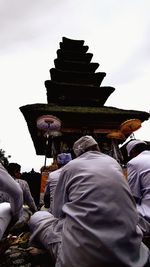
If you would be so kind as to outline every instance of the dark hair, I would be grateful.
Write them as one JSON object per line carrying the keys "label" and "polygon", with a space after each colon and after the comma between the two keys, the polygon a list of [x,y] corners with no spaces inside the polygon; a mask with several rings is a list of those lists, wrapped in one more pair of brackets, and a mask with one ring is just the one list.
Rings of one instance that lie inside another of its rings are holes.
{"label": "dark hair", "polygon": [[137,144],[131,151],[130,154],[134,153],[138,155],[139,154],[144,151],[148,149],[148,148],[147,144],[141,143]]}
{"label": "dark hair", "polygon": [[21,166],[17,163],[9,163],[8,167],[7,165],[7,170],[10,175],[13,176],[14,176],[15,172],[18,171],[20,172],[21,168]]}

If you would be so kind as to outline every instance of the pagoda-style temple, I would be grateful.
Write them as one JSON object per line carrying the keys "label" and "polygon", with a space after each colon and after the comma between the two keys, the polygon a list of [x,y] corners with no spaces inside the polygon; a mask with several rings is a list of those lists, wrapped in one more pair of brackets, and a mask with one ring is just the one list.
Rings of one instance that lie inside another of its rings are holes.
{"label": "pagoda-style temple", "polygon": [[109,96],[114,92],[115,88],[110,86],[101,86],[102,82],[106,75],[105,72],[95,71],[100,67],[98,63],[91,62],[92,60],[93,54],[88,52],[89,48],[88,46],[84,44],[84,40],[75,40],[63,37],[62,40],[59,44],[59,48],[57,51],[57,56],[54,60],[54,67],[50,69],[50,80],[45,80],[45,86],[47,93],[47,103],[43,104],[38,103],[34,104],[30,104],[20,107],[20,110],[23,114],[27,124],[35,149],[37,155],[46,155],[46,157],[54,157],[61,152],[72,152],[72,146],[75,140],[86,134],[92,135],[96,139],[100,146],[102,151],[111,155],[121,162],[124,161],[118,151],[118,144],[123,142],[136,130],[141,127],[142,122],[149,119],[150,114],[143,111],[118,109],[120,108],[105,106],[105,103]]}

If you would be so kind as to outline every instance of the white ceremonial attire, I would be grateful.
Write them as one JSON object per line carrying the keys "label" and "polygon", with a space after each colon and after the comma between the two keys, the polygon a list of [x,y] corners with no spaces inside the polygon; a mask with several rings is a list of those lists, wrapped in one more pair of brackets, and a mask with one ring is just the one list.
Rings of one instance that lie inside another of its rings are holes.
{"label": "white ceremonial attire", "polygon": [[[17,178],[12,177],[20,186],[23,192],[23,204],[28,206],[33,212],[37,211],[37,208],[33,198],[31,194],[31,192],[28,184],[25,180],[19,179],[15,179]],[[6,202],[10,202],[11,201],[9,195],[6,193],[0,192],[0,203]]]}
{"label": "white ceremonial attire", "polygon": [[148,259],[149,255],[149,250],[142,242],[142,232],[137,226],[138,218],[134,200],[132,196],[128,185],[124,178],[121,168],[115,159],[109,156],[96,151],[85,152],[85,153],[68,163],[63,169],[56,187],[54,199],[54,216],[58,218],[64,218],[62,234],[62,242],[61,247],[55,267],[96,267],[103,266],[108,267],[113,266],[140,267],[144,266]]}
{"label": "white ceremonial attire", "polygon": [[133,195],[136,201],[137,207],[137,209],[140,215],[144,217],[149,223],[150,221],[150,151],[146,151],[148,150],[142,152],[127,163],[127,167],[128,181],[130,187]]}
{"label": "white ceremonial attire", "polygon": [[37,208],[34,200],[31,194],[30,188],[27,182],[27,181],[20,179],[16,179],[15,177],[15,181],[18,182],[23,192],[23,199],[24,205],[27,205],[31,210],[35,212],[36,210],[37,212]]}
{"label": "white ceremonial attire", "polygon": [[[23,194],[22,190],[19,185],[8,173],[1,163],[0,164],[0,193],[6,194],[10,201],[10,205],[9,203],[5,203],[5,208],[3,202],[0,205],[0,215],[1,213],[0,220],[0,225],[1,229],[4,229],[5,229],[5,224],[9,225],[8,224],[10,221],[10,214],[9,210],[11,210],[11,217],[12,219],[17,221],[21,216],[23,211],[22,209],[23,201]],[[5,220],[2,219],[3,215],[3,211],[4,213]],[[2,230],[1,235],[2,236],[4,232]]]}
{"label": "white ceremonial attire", "polygon": [[63,167],[62,167],[58,169],[49,173],[48,178],[45,189],[45,193],[49,195],[50,201],[50,205],[48,211],[53,214],[53,210],[52,209],[53,205],[53,201],[55,189],[60,176],[61,170],[62,172]]}
{"label": "white ceremonial attire", "polygon": [[28,223],[31,232],[30,243],[31,246],[36,246],[43,247],[49,250],[50,250],[52,258],[57,258],[57,251],[61,241],[61,234],[63,222],[63,220],[56,219],[52,214],[53,212],[53,204],[54,192],[58,181],[60,176],[61,170],[64,168],[62,167],[58,169],[54,171],[53,171],[49,174],[45,189],[45,194],[49,195],[50,201],[50,206],[48,210],[48,211],[41,210],[32,215]]}
{"label": "white ceremonial attire", "polygon": [[2,202],[4,203],[0,203],[0,241],[2,238],[4,233],[8,226],[10,222],[12,217],[10,203],[6,202]]}
{"label": "white ceremonial attire", "polygon": [[55,262],[57,258],[58,252],[61,242],[61,235],[62,237],[61,231],[62,233],[63,220],[58,219],[53,216],[50,212],[46,211],[37,211],[31,216],[29,221],[28,223],[31,235],[30,238],[29,242],[30,246],[33,246],[47,249],[50,253],[52,260]]}
{"label": "white ceremonial attire", "polygon": [[52,172],[51,172],[48,177],[48,178],[45,189],[45,194],[47,194],[50,199],[50,206],[48,210],[48,211],[41,210],[32,215],[28,223],[30,230],[31,234],[30,241],[30,245],[33,246],[43,248],[43,247],[50,251],[51,256],[54,262],[56,260],[58,252],[61,242],[61,234],[63,223],[63,219],[61,220],[53,216],[53,201],[55,189],[59,179],[60,175],[61,172],[64,166]]}

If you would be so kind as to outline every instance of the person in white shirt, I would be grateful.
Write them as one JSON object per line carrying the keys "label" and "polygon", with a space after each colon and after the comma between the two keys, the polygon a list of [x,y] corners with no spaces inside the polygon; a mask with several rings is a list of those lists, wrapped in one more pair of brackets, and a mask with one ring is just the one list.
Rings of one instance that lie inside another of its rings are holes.
{"label": "person in white shirt", "polygon": [[23,199],[24,203],[23,204],[28,206],[31,212],[33,213],[37,211],[37,208],[33,197],[32,196],[29,185],[28,185],[27,181],[26,181],[22,179],[21,178],[21,165],[17,163],[16,163],[13,162],[8,164],[7,169],[8,172],[15,180],[20,186],[23,192]]}
{"label": "person in white shirt", "polygon": [[44,196],[44,203],[46,208],[48,208],[48,211],[52,213],[53,215],[53,201],[55,189],[60,176],[61,172],[63,168],[72,158],[71,153],[61,153],[57,155],[57,161],[58,169],[49,173],[48,178],[45,189]]}
{"label": "person in white shirt", "polygon": [[[121,168],[117,161],[108,155],[101,153],[97,142],[93,137],[88,135],[82,137],[74,143],[73,149],[77,158],[71,161],[65,166],[64,166],[55,190],[54,201],[54,217],[52,214],[45,220],[35,214],[30,218],[31,243],[39,242],[48,250],[56,262],[54,267],[75,267],[79,266],[86,267],[97,267],[101,266],[106,267],[110,267],[114,266],[121,267],[139,267],[147,266],[149,259],[149,250],[142,242],[142,232],[137,225],[138,217],[134,201],[129,187],[125,179]],[[59,233],[59,226],[62,222],[63,226]]]}
{"label": "person in white shirt", "polygon": [[133,196],[135,200],[140,222],[138,223],[143,225],[143,221],[146,220],[144,224],[148,230],[150,236],[150,182],[150,152],[148,149],[147,143],[145,141],[133,139],[133,140],[129,141],[126,147],[129,159],[128,163],[127,164],[127,179]]}
{"label": "person in white shirt", "polygon": [[23,194],[22,190],[17,182],[9,175],[7,171],[1,163],[0,164],[0,195],[1,193],[7,196],[6,197],[8,200],[9,198],[9,204],[7,201],[2,203],[0,203],[0,238],[1,240],[6,229],[10,222],[13,224],[14,224],[21,218],[23,211]]}

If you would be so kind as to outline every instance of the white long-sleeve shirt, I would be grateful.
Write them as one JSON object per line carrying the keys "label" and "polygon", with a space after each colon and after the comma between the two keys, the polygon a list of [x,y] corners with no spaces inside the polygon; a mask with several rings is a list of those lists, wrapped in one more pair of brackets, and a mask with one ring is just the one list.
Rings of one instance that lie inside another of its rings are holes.
{"label": "white long-sleeve shirt", "polygon": [[0,192],[6,193],[10,200],[10,203],[12,215],[14,219],[14,220],[18,220],[22,214],[23,198],[23,193],[21,188],[19,184],[9,175],[7,171],[0,162]]}
{"label": "white long-sleeve shirt", "polygon": [[51,212],[53,215],[53,202],[55,189],[60,176],[61,170],[62,172],[63,167],[62,167],[58,169],[49,173],[45,189],[44,195],[49,198],[49,210],[48,208],[49,212]]}
{"label": "white long-sleeve shirt", "polygon": [[28,205],[28,206],[33,212],[37,211],[37,208],[34,200],[31,193],[30,188],[27,182],[27,181],[20,179],[15,179],[16,182],[18,182],[23,192],[23,199],[24,205]]}
{"label": "white long-sleeve shirt", "polygon": [[127,165],[128,182],[132,193],[136,201],[137,207],[137,209],[140,215],[144,217],[149,223],[150,221],[150,151],[144,151],[129,161]]}

